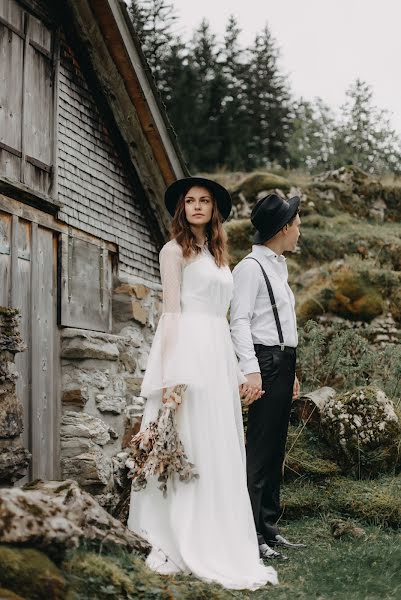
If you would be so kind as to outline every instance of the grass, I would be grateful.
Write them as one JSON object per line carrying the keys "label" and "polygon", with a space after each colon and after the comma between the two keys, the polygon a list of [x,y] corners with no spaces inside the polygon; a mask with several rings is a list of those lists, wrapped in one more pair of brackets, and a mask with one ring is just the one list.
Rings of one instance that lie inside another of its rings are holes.
{"label": "grass", "polygon": [[[70,587],[65,600],[105,600],[109,598],[121,599],[164,600],[231,600],[236,598],[246,600],[261,600],[267,598],[271,600],[378,600],[398,600],[401,596],[401,536],[399,532],[375,526],[362,525],[366,534],[358,539],[348,535],[336,540],[331,533],[332,517],[318,515],[311,517],[305,517],[294,522],[282,523],[282,532],[295,540],[299,539],[307,544],[307,549],[287,551],[289,561],[274,563],[279,575],[279,587],[268,586],[255,592],[226,590],[217,585],[208,585],[194,578],[186,576],[159,576],[146,568],[142,559],[132,556],[120,550],[116,555],[100,555],[82,550],[75,554],[63,565],[65,578]],[[52,596],[45,595],[47,600],[51,600]]]}

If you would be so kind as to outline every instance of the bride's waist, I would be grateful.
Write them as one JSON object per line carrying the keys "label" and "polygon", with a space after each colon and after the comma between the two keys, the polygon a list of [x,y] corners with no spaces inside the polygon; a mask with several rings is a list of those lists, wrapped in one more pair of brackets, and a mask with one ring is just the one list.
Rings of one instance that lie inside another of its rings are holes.
{"label": "bride's waist", "polygon": [[197,302],[193,300],[189,303],[182,303],[181,307],[181,311],[183,315],[200,315],[222,319],[226,319],[227,311],[224,307],[220,307],[206,304],[202,302]]}

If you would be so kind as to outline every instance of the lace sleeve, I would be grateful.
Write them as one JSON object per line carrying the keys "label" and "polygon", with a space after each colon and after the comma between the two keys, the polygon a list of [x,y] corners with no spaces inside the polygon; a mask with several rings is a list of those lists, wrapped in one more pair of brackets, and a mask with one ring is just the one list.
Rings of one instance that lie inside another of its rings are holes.
{"label": "lace sleeve", "polygon": [[181,313],[180,299],[183,257],[181,247],[176,243],[170,243],[164,246],[160,253],[160,269],[163,293],[163,313]]}
{"label": "lace sleeve", "polygon": [[182,249],[176,241],[172,240],[163,247],[160,253],[160,268],[163,293],[163,302],[162,313],[153,340],[141,389],[141,395],[148,397],[153,393],[179,386],[194,385],[201,385],[199,370],[191,357],[191,353],[188,344],[188,328],[181,310],[182,279],[184,264]]}

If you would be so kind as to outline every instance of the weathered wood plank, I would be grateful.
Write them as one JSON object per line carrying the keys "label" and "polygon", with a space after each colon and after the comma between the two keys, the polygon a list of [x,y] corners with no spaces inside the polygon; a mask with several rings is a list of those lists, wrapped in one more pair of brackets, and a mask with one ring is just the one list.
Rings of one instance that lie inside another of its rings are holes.
{"label": "weathered wood plank", "polygon": [[10,297],[9,305],[13,307],[17,307],[17,305],[19,294],[19,284],[18,261],[18,217],[14,215],[12,216],[11,235],[11,282],[9,298]]}
{"label": "weathered wood plank", "polygon": [[9,24],[23,35],[23,11],[21,6],[14,0],[0,0],[0,16],[5,22]]}
{"label": "weathered wood plank", "polygon": [[111,258],[107,249],[75,238],[71,235],[62,234],[61,239],[61,320],[60,325],[98,331],[110,332],[111,323]]}
{"label": "weathered wood plank", "polygon": [[32,224],[32,271],[31,294],[32,348],[32,436],[32,478],[52,478],[54,473],[54,449],[55,445],[54,434],[54,381],[53,376],[54,318],[53,255],[53,232]]}
{"label": "weathered wood plank", "polygon": [[30,260],[31,244],[31,226],[28,222],[20,221],[18,229],[18,295],[15,301],[15,306],[18,307],[21,313],[21,336],[27,346],[27,351],[16,355],[16,365],[19,375],[17,383],[17,393],[23,405],[24,413],[24,422],[23,441],[26,448],[30,449],[31,413],[30,390],[30,376],[31,350],[30,327],[31,312],[30,308],[31,296],[31,264]]}
{"label": "weathered wood plank", "polygon": [[9,306],[10,275],[11,269],[11,216],[0,212],[0,305],[5,306]]}
{"label": "weathered wood plank", "polygon": [[[3,24],[0,24],[0,142],[16,152],[12,153],[5,150],[0,150],[0,173],[10,178],[19,180],[21,159],[18,155],[21,150],[21,133],[22,121],[21,117],[22,87],[23,40]],[[11,72],[13,76],[9,77]]]}

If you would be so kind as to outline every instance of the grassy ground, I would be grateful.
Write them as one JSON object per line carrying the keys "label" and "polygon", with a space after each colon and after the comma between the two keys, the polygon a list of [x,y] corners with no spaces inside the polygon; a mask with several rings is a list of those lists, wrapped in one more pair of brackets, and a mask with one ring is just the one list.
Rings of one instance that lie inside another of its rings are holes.
{"label": "grassy ground", "polygon": [[[229,600],[233,598],[260,600],[267,598],[274,600],[398,600],[401,596],[401,535],[398,530],[386,529],[376,526],[363,526],[365,533],[361,538],[345,537],[336,540],[331,533],[331,517],[318,515],[282,524],[282,531],[293,539],[303,540],[307,545],[307,549],[288,551],[289,561],[274,563],[278,571],[280,584],[274,588],[270,586],[251,593],[225,590],[217,586],[210,586],[190,577],[162,577],[148,571],[141,558],[133,557],[122,551],[114,555],[103,554],[82,550],[70,556],[61,566],[59,573],[65,579],[66,587],[53,595],[49,587],[41,593],[37,587],[34,595],[22,593],[25,586],[22,578],[10,587],[24,598],[34,600],[38,598],[76,600],[136,599],[151,600]],[[7,576],[3,571],[0,575],[0,585],[7,586]],[[0,598],[8,597],[2,591]]]}

